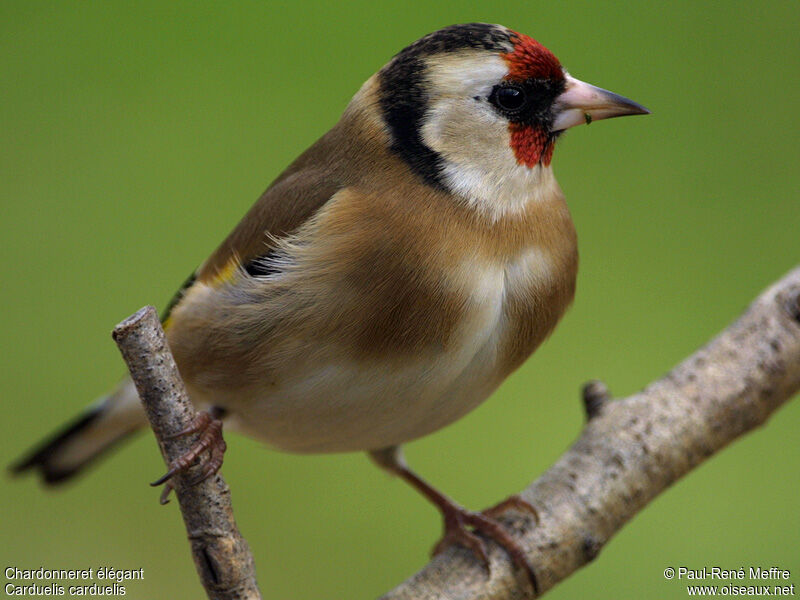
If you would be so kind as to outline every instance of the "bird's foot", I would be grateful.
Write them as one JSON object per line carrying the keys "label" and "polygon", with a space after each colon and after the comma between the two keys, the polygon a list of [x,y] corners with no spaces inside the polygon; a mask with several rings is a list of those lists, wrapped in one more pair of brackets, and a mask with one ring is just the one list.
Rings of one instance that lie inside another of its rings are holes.
{"label": "bird's foot", "polygon": [[150,485],[157,486],[167,483],[160,499],[162,504],[168,502],[167,497],[174,486],[170,480],[177,474],[187,471],[202,454],[207,452],[207,458],[202,462],[202,466],[198,474],[187,483],[191,485],[196,485],[218,472],[222,464],[226,445],[222,435],[222,421],[206,411],[198,412],[191,426],[169,437],[172,439],[192,434],[199,433],[197,440],[184,454],[172,461],[166,474]]}
{"label": "bird's foot", "polygon": [[476,533],[480,533],[496,542],[507,552],[515,566],[525,572],[537,597],[539,592],[538,582],[534,571],[527,558],[523,549],[502,524],[498,520],[507,510],[513,509],[533,515],[535,522],[539,521],[538,513],[533,506],[518,496],[512,496],[497,505],[480,512],[470,511],[454,503],[441,506],[444,518],[445,533],[433,550],[433,555],[439,554],[453,544],[461,545],[470,550],[482,563],[490,574],[490,565],[485,543]]}

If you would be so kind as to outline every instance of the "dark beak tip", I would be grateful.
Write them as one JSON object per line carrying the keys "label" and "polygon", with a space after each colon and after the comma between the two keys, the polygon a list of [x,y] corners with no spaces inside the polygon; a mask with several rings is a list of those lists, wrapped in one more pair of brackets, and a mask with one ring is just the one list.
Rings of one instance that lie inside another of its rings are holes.
{"label": "dark beak tip", "polygon": [[634,101],[625,98],[625,102],[620,105],[626,109],[626,114],[633,115],[642,115],[651,114],[650,110],[644,106]]}
{"label": "dark beak tip", "polygon": [[650,110],[644,106],[626,97],[610,92],[603,90],[611,101],[612,104],[616,104],[621,110],[624,115],[652,114]]}

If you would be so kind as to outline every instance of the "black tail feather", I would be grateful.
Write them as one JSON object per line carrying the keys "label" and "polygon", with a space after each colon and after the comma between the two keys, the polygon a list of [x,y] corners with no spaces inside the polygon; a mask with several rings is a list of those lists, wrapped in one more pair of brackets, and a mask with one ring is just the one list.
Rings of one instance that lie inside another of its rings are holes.
{"label": "black tail feather", "polygon": [[29,470],[39,470],[45,483],[52,485],[60,483],[72,477],[103,452],[98,452],[92,459],[69,468],[62,467],[54,460],[68,443],[98,419],[102,412],[102,406],[98,405],[88,410],[44,440],[13,464],[9,466],[9,471],[16,475],[23,473]]}

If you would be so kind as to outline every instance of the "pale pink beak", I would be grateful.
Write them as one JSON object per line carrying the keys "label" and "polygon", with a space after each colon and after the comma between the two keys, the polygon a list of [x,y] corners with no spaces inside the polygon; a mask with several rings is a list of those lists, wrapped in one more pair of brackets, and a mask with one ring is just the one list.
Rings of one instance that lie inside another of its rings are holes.
{"label": "pale pink beak", "polygon": [[629,99],[566,75],[566,90],[555,99],[553,108],[555,116],[551,131],[559,131],[585,123],[589,125],[592,121],[628,115],[647,114],[651,112],[641,105]]}

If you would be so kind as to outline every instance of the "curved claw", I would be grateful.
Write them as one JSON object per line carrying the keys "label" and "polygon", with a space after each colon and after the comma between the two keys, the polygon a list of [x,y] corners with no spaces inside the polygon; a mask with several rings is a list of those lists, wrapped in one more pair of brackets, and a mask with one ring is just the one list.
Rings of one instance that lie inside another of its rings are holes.
{"label": "curved claw", "polygon": [[158,502],[162,505],[166,505],[169,501],[169,496],[173,490],[173,486],[171,482],[167,481],[163,489]]}
{"label": "curved claw", "polygon": [[431,556],[435,556],[443,552],[452,545],[460,545],[470,550],[479,560],[482,563],[488,574],[490,574],[490,562],[484,541],[461,524],[447,530],[443,536],[434,547]]}
{"label": "curved claw", "polygon": [[166,503],[169,492],[173,487],[168,483],[176,474],[187,471],[202,453],[208,451],[210,456],[204,463],[201,471],[198,475],[188,482],[188,485],[196,485],[218,472],[222,465],[226,444],[222,436],[222,420],[213,418],[208,412],[199,412],[191,426],[167,438],[172,439],[193,433],[202,432],[190,449],[171,463],[168,471],[161,477],[149,485],[155,487],[167,483],[169,487],[162,493],[161,500],[162,504]]}
{"label": "curved claw", "polygon": [[[468,548],[479,559],[490,574],[490,564],[484,541],[472,532],[478,532],[493,540],[505,550],[516,567],[525,572],[536,596],[539,595],[538,579],[523,549],[497,519],[509,509],[515,509],[532,514],[537,524],[539,520],[538,511],[530,504],[517,496],[512,496],[506,500],[481,512],[473,512],[454,505],[445,509],[445,532],[442,538],[434,548],[434,555],[439,554],[451,545],[458,544]],[[471,527],[473,531],[466,528]]]}
{"label": "curved claw", "polygon": [[196,485],[216,474],[223,464],[224,453],[227,447],[226,442],[220,437],[219,441],[214,443],[210,448],[210,456],[204,464],[200,473],[189,482],[190,487]]}
{"label": "curved claw", "polygon": [[163,484],[168,482],[180,469],[176,467],[171,467],[165,474],[155,481],[151,482],[149,485],[153,487],[157,487]]}

